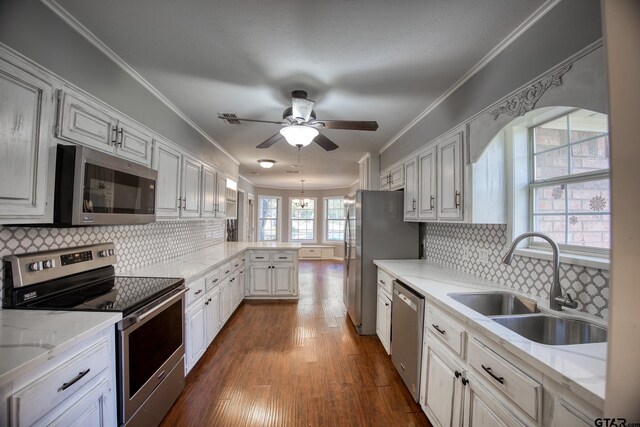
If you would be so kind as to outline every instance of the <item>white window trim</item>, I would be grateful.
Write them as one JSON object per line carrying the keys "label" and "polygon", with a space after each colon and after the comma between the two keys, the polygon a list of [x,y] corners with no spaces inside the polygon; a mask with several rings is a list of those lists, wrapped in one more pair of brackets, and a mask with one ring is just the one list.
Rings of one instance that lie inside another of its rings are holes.
{"label": "white window trim", "polygon": [[344,241],[344,237],[338,240],[327,240],[328,227],[327,204],[327,200],[332,199],[336,199],[341,198],[344,202],[344,196],[331,196],[323,198],[323,226],[322,243],[332,245],[341,245]]}
{"label": "white window trim", "polygon": [[256,219],[257,223],[257,237],[256,235],[257,241],[268,242],[275,242],[272,240],[264,240],[260,239],[261,232],[260,203],[261,199],[266,198],[274,198],[278,200],[278,204],[276,224],[277,224],[276,237],[276,241],[281,241],[282,219],[282,196],[258,195],[258,202]]}
{"label": "white window trim", "polygon": [[[532,118],[526,116],[503,129],[505,140],[512,142],[506,144],[507,164],[507,188],[509,193],[508,216],[511,220],[507,227],[507,235],[512,241],[519,235],[530,230],[529,223],[531,215],[530,204],[530,184],[531,180],[530,169],[529,128],[543,122],[548,121],[550,117],[561,115],[572,110],[565,107],[550,109],[539,116]],[[610,251],[594,252],[587,252],[560,244],[560,262],[592,268],[610,270]],[[549,244],[539,243],[531,245],[528,238],[526,243],[521,243],[522,247],[513,252],[517,255],[537,259],[552,260],[552,253]],[[526,167],[515,168],[515,165],[526,165]],[[510,243],[506,242],[505,253]]]}
{"label": "white window trim", "polygon": [[313,225],[314,239],[293,239],[292,235],[293,233],[292,225],[293,221],[292,216],[292,199],[298,199],[302,198],[298,196],[288,197],[289,235],[289,241],[293,242],[308,243],[318,243],[318,206],[316,197],[304,197],[305,199],[309,199],[314,201],[314,214]]}

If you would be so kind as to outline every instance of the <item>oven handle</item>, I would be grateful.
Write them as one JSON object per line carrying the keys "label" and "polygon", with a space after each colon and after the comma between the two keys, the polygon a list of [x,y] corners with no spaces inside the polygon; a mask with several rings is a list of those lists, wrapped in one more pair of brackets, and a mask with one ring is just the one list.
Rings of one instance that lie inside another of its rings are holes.
{"label": "oven handle", "polygon": [[161,303],[157,305],[150,310],[140,315],[135,317],[134,324],[142,322],[145,318],[155,315],[159,311],[163,309],[164,307],[173,303],[177,300],[183,297],[185,290],[183,289],[179,289],[179,292],[173,296],[167,299]]}

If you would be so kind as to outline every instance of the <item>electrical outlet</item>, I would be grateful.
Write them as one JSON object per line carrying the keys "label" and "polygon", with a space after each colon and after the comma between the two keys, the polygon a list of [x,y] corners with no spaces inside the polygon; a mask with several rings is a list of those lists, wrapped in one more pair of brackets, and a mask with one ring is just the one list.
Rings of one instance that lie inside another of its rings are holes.
{"label": "electrical outlet", "polygon": [[469,251],[469,247],[467,246],[463,246],[461,252],[461,259],[464,261],[468,261],[470,257]]}
{"label": "electrical outlet", "polygon": [[477,258],[478,262],[484,264],[488,264],[489,260],[489,254],[487,249],[478,249],[477,252]]}

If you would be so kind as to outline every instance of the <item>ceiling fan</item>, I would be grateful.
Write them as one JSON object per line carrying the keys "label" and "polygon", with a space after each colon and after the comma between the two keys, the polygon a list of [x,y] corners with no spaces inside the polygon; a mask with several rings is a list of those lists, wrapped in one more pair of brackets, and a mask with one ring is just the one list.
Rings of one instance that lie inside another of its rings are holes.
{"label": "ceiling fan", "polygon": [[243,121],[276,124],[284,127],[278,132],[257,146],[261,149],[270,147],[283,138],[291,145],[301,148],[315,142],[327,151],[335,150],[339,146],[317,130],[322,129],[357,130],[374,131],[379,127],[376,121],[316,120],[315,110],[313,112],[314,101],[307,99],[307,92],[302,90],[295,90],[291,93],[292,101],[292,106],[283,111],[283,121],[271,121],[241,118],[232,113],[218,113],[218,117],[230,124],[239,124]]}

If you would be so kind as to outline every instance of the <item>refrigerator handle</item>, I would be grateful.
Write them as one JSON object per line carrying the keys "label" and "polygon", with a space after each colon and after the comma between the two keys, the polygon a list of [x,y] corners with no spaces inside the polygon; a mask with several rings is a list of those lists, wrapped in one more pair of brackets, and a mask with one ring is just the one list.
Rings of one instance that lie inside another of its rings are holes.
{"label": "refrigerator handle", "polygon": [[350,257],[350,228],[349,216],[348,211],[345,219],[344,240],[344,256],[346,261],[345,266],[347,276],[349,271]]}

